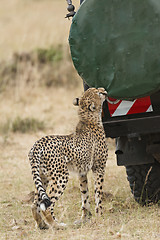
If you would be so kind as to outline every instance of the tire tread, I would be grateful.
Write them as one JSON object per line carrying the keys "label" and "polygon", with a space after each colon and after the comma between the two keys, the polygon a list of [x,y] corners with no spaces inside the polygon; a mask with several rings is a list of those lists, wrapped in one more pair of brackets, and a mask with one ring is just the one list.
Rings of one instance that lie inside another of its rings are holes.
{"label": "tire tread", "polygon": [[[129,182],[132,194],[133,194],[136,201],[143,205],[145,205],[152,202],[155,203],[159,201],[160,199],[160,163],[156,162],[152,164],[147,164],[131,166],[127,166],[126,168],[127,178]],[[148,172],[152,166],[151,172],[150,170],[149,175]],[[148,173],[148,177],[147,175]]]}

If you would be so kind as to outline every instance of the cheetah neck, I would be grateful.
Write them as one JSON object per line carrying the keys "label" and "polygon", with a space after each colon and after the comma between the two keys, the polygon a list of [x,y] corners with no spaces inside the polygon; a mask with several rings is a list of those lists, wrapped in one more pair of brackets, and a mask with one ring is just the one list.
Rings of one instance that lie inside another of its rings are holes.
{"label": "cheetah neck", "polygon": [[79,134],[83,132],[87,132],[90,131],[95,132],[93,131],[97,132],[97,130],[100,132],[104,133],[104,129],[102,123],[103,122],[96,122],[98,123],[90,122],[85,122],[81,120],[80,120],[78,124],[77,125],[76,129],[76,133]]}

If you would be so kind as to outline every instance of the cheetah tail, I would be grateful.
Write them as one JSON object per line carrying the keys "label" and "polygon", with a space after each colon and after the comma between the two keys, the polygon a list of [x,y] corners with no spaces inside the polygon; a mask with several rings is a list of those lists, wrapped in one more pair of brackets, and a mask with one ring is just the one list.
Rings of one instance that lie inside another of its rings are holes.
{"label": "cheetah tail", "polygon": [[40,199],[40,207],[42,211],[44,211],[53,203],[50,200],[50,199],[47,194],[45,189],[44,189],[40,173],[40,154],[35,154],[36,150],[35,152],[34,149],[35,151],[34,146],[29,153],[29,157],[32,173],[33,178],[35,185],[36,188]]}
{"label": "cheetah tail", "polygon": [[40,207],[42,211],[46,211],[46,210],[51,204],[51,202],[49,198],[46,198],[42,200],[40,204]]}

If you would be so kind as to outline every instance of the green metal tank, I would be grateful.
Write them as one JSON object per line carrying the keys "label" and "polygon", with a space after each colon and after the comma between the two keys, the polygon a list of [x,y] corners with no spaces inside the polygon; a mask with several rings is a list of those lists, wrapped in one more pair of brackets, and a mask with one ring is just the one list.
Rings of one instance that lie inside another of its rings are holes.
{"label": "green metal tank", "polygon": [[74,17],[71,26],[69,40],[72,59],[76,69],[84,81],[91,87],[103,87],[108,91],[108,95],[114,98],[130,100],[148,95],[159,90],[160,90],[160,0],[85,0]]}

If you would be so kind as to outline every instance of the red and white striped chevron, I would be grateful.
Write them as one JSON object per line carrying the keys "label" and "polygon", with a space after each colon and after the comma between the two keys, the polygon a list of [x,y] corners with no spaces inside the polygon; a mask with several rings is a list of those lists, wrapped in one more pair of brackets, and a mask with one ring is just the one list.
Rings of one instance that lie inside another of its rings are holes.
{"label": "red and white striped chevron", "polygon": [[140,98],[133,101],[117,100],[109,97],[108,100],[108,106],[111,117],[120,116],[131,114],[142,113],[146,112],[150,112],[153,111],[152,105],[151,102],[149,95],[148,97]]}

